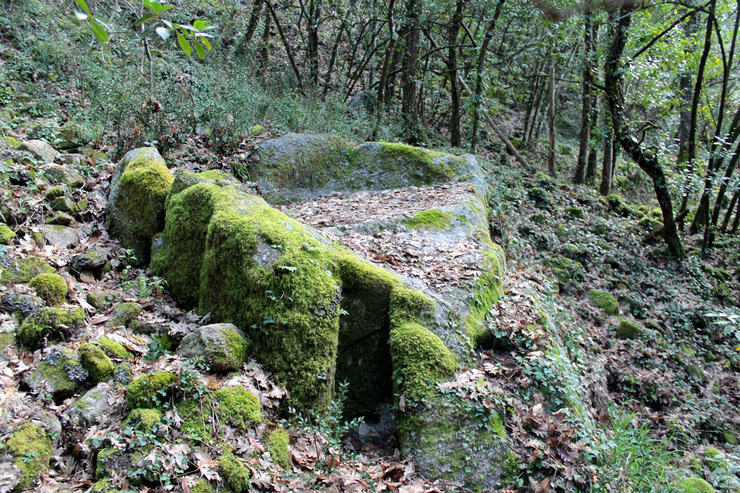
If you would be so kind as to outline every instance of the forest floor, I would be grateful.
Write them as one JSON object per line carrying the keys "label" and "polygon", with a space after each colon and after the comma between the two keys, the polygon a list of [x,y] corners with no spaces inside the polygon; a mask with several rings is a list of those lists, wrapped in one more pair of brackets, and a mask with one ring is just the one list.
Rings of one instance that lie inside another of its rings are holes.
{"label": "forest floor", "polygon": [[[738,469],[737,442],[740,429],[740,357],[734,332],[724,330],[710,314],[727,313],[740,302],[738,243],[723,243],[704,261],[697,254],[698,237],[684,236],[690,255],[683,263],[670,258],[659,240],[651,238],[647,218],[656,217],[652,203],[633,194],[623,203],[599,198],[593,189],[525,174],[505,164],[489,165],[491,232],[505,250],[508,264],[504,295],[487,320],[491,343],[476,352],[476,365],[462,369],[446,387],[469,399],[503,406],[506,427],[521,467],[517,480],[500,491],[569,491],[578,490],[631,491],[629,474],[605,472],[601,443],[615,437],[615,423],[625,429],[646,430],[645,440],[670,454],[675,471],[690,469],[733,492],[732,479]],[[11,193],[4,199],[16,222],[9,224],[19,235],[0,251],[1,257],[38,256],[59,270],[69,285],[68,305],[83,307],[87,319],[70,341],[75,346],[104,334],[125,346],[135,356],[127,362],[133,378],[151,371],[183,368],[185,361],[170,352],[165,333],[173,340],[208,318],[179,308],[156,278],[129,264],[126,251],[106,232],[105,209],[113,164],[102,156],[82,158],[85,185],[70,192],[70,199],[90,202],[70,220],[78,238],[67,245],[41,243],[32,239],[52,214],[45,192],[51,187],[34,160],[21,159],[20,151],[4,150],[3,187]],[[460,485],[428,481],[418,475],[412,462],[402,459],[392,438],[381,443],[328,437],[332,430],[305,416],[280,417],[276,412],[285,390],[253,360],[238,381],[257,395],[270,421],[281,422],[290,431],[291,470],[282,470],[265,452],[263,429],[253,429],[248,436],[230,436],[232,448],[250,457],[250,489],[278,491],[460,491]],[[103,441],[113,445],[133,440],[121,432],[126,410],[123,386],[108,393],[107,408],[90,427],[76,426],[72,412],[78,398],[55,401],[48,396],[31,392],[24,379],[43,359],[43,352],[27,353],[9,345],[0,363],[0,434],[7,435],[24,419],[57,422],[60,431],[52,457],[52,468],[41,477],[41,491],[86,490],[93,484],[97,446]],[[421,189],[335,195],[310,203],[293,205],[285,211],[320,229],[409,216],[419,210],[445,205],[469,191],[455,184]],[[396,237],[389,231],[363,235],[356,232],[336,237],[346,245],[392,271],[440,287],[472,280],[478,275],[476,266],[466,262],[466,245],[450,245],[442,255],[426,251],[422,239]],[[156,434],[164,443],[157,467],[171,470],[166,481],[138,488],[142,491],[190,490],[197,478],[217,476],[213,448],[186,449],[170,446],[179,435],[176,410]],[[195,138],[179,165],[197,170],[230,168],[229,159],[217,155]],[[110,261],[114,270],[99,276],[74,270],[75,258],[94,247]],[[120,302],[133,302],[142,309],[135,326],[110,326],[111,313]],[[701,456],[709,444],[724,451],[733,469],[723,479]],[[220,389],[230,379],[191,367],[196,383],[208,389]],[[588,298],[593,289],[612,293],[620,306],[610,315]],[[0,295],[34,293],[25,283],[0,287]],[[624,321],[633,322],[637,330],[627,339],[617,333]],[[98,310],[89,305],[89,293],[102,295],[106,303]],[[30,122],[9,136],[26,139],[34,125]],[[10,313],[0,312],[2,325],[14,323]],[[191,458],[187,468],[177,464],[183,457]]]}

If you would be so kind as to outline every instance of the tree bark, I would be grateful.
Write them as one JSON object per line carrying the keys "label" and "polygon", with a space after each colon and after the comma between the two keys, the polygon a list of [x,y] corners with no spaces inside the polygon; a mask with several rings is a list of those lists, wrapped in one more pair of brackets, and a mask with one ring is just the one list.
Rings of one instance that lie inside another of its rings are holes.
{"label": "tree bark", "polygon": [[254,0],[253,6],[250,14],[250,18],[248,24],[244,39],[244,45],[248,46],[257,28],[258,21],[263,9],[263,0]]}
{"label": "tree bark", "polygon": [[555,62],[552,51],[550,55],[551,61],[550,73],[549,96],[548,123],[548,138],[549,142],[548,161],[548,172],[551,177],[556,177],[557,171],[555,159]]}
{"label": "tree bark", "polygon": [[613,181],[613,163],[614,159],[613,140],[614,140],[612,128],[607,123],[607,128],[604,140],[603,158],[602,165],[602,177],[599,190],[599,193],[604,196],[610,195]]}
{"label": "tree bark", "polygon": [[406,17],[407,21],[403,28],[405,44],[403,58],[403,67],[401,84],[402,90],[402,100],[401,111],[405,127],[404,134],[404,140],[412,145],[418,143],[421,137],[418,118],[417,95],[417,84],[418,50],[420,30],[419,26],[421,6],[421,0],[407,0],[406,7]]}
{"label": "tree bark", "polygon": [[582,119],[580,133],[579,151],[574,181],[578,184],[583,183],[586,179],[586,170],[591,147],[591,132],[593,124],[592,115],[592,106],[593,100],[592,96],[593,72],[593,53],[595,50],[594,41],[592,38],[594,24],[592,13],[587,5],[584,15],[584,38],[582,88]]}
{"label": "tree bark", "polygon": [[605,66],[605,91],[610,112],[615,129],[616,139],[619,144],[625,151],[652,180],[655,193],[663,215],[664,231],[664,238],[671,253],[678,258],[684,258],[685,254],[674,220],[671,196],[661,165],[655,155],[644,150],[631,134],[624,118],[624,102],[622,68],[621,61],[628,35],[632,13],[636,8],[636,4],[623,4],[618,13],[618,17],[614,19],[614,11],[610,12],[610,21],[613,26],[613,34],[608,56]]}
{"label": "tree bark", "polygon": [[450,142],[453,147],[459,147],[461,143],[460,126],[460,93],[458,80],[457,59],[457,39],[462,23],[463,11],[465,4],[465,0],[456,0],[456,9],[450,24],[448,37],[449,51],[447,65],[450,78],[451,90],[451,110],[449,127],[450,131]]}
{"label": "tree bark", "polygon": [[388,9],[388,19],[389,39],[385,55],[378,85],[378,90],[377,99],[375,107],[376,116],[375,123],[372,134],[372,140],[377,140],[381,120],[384,108],[385,92],[390,65],[395,50],[396,38],[394,31],[394,24],[393,13],[395,4],[395,0],[389,0]]}

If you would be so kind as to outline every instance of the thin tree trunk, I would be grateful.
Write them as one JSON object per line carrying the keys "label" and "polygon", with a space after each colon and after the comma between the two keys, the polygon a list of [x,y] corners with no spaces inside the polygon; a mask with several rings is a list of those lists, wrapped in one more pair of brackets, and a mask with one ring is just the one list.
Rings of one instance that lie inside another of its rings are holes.
{"label": "thin tree trunk", "polygon": [[635,4],[623,4],[619,11],[618,17],[614,19],[614,12],[610,12],[610,20],[614,28],[612,40],[605,68],[605,90],[610,111],[614,125],[617,141],[625,151],[651,178],[653,182],[653,187],[663,215],[664,231],[665,240],[671,253],[678,258],[683,258],[685,254],[674,220],[671,196],[661,165],[653,154],[644,151],[632,136],[624,118],[624,101],[621,59],[625,46],[631,21],[631,14],[637,8]]}
{"label": "thin tree trunk", "polygon": [[395,50],[396,40],[394,29],[393,13],[395,0],[389,0],[388,11],[389,40],[385,55],[378,85],[378,91],[376,105],[376,118],[371,139],[377,140],[382,116],[385,97],[385,91],[391,59]]}
{"label": "thin tree trunk", "polygon": [[582,118],[580,134],[579,151],[574,181],[579,184],[584,182],[586,178],[586,170],[591,147],[591,131],[593,124],[592,113],[592,106],[593,100],[592,96],[593,70],[593,52],[595,49],[594,42],[592,38],[594,24],[592,13],[587,5],[584,15],[584,37],[582,107]]}
{"label": "thin tree trunk", "polygon": [[739,204],[740,196],[740,183],[737,183],[738,188],[735,192],[726,212],[722,227],[721,229],[722,233],[726,233],[729,223],[729,222],[732,217],[734,207],[738,204],[738,214],[740,214],[740,202]]}
{"label": "thin tree trunk", "polygon": [[341,38],[347,26],[346,18],[350,16],[354,9],[355,1],[351,0],[348,10],[342,18],[338,32],[333,45],[331,55],[326,74],[322,96],[326,97],[330,86],[334,65],[336,61]]}
{"label": "thin tree trunk", "polygon": [[418,119],[417,96],[417,71],[418,63],[419,27],[421,0],[407,0],[406,7],[406,23],[403,28],[405,44],[404,49],[402,79],[401,83],[402,89],[402,98],[401,111],[405,126],[404,133],[404,140],[415,145],[420,139],[420,131]]}
{"label": "thin tree trunk", "polygon": [[314,87],[318,87],[319,71],[319,37],[318,33],[321,11],[321,0],[310,0],[309,5],[309,17],[307,20],[308,39],[307,48],[307,54],[309,70],[309,78],[310,84]]}
{"label": "thin tree trunk", "polygon": [[287,55],[298,84],[299,91],[304,94],[302,78],[294,57],[292,50],[283,30],[274,8],[270,1],[271,0],[264,0],[266,3],[274,21]]}
{"label": "thin tree trunk", "polygon": [[269,56],[269,49],[271,33],[271,22],[272,18],[269,12],[266,12],[265,18],[264,29],[262,38],[261,49],[261,57],[258,72],[263,79],[266,73],[268,64]]}
{"label": "thin tree trunk", "polygon": [[258,23],[260,15],[263,9],[263,0],[254,0],[253,6],[250,15],[250,17],[247,28],[244,38],[244,47],[248,46],[257,28]]}
{"label": "thin tree trunk", "polygon": [[613,131],[611,126],[608,121],[610,117],[605,117],[606,132],[605,132],[602,167],[602,176],[599,191],[601,195],[606,196],[610,194],[612,189],[613,177],[614,152],[613,147]]}
{"label": "thin tree trunk", "polygon": [[479,51],[476,68],[476,83],[473,101],[473,118],[471,142],[471,152],[475,154],[478,137],[478,129],[482,104],[483,72],[487,51],[495,29],[496,23],[499,17],[504,0],[499,0],[497,4],[492,18],[486,27],[484,39]]}
{"label": "thin tree trunk", "polygon": [[447,65],[451,84],[451,111],[449,124],[451,144],[454,148],[461,145],[460,124],[460,95],[458,79],[457,62],[457,41],[458,33],[461,27],[465,0],[457,0],[455,12],[450,23],[448,41],[449,47],[449,52]]}
{"label": "thin tree trunk", "polygon": [[548,172],[551,177],[556,177],[557,172],[555,158],[555,61],[552,52],[550,53],[551,63],[550,74],[549,97],[548,126],[549,147],[548,156]]}

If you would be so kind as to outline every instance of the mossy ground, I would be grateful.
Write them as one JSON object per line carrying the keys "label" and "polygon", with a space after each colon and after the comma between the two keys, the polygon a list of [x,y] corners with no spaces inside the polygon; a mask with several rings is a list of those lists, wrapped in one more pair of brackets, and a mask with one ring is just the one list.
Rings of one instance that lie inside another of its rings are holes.
{"label": "mossy ground", "polygon": [[406,221],[407,227],[414,229],[446,229],[451,225],[453,217],[451,214],[437,209],[428,209],[417,213],[412,217]]}
{"label": "mossy ground", "polygon": [[89,373],[91,378],[96,382],[106,381],[114,375],[115,368],[109,357],[97,346],[91,343],[83,343],[78,349],[82,365]]}
{"label": "mossy ground", "polygon": [[289,436],[286,430],[279,428],[272,431],[268,436],[266,446],[274,461],[284,469],[290,468]]}
{"label": "mossy ground", "polygon": [[63,277],[54,273],[41,273],[33,278],[29,283],[30,287],[34,288],[38,296],[44,300],[50,305],[54,306],[62,304],[66,298],[68,290],[67,284]]}
{"label": "mossy ground", "polygon": [[166,371],[157,371],[143,376],[130,383],[127,389],[127,401],[129,408],[133,409],[140,408],[153,408],[160,407],[167,402],[170,394],[170,386],[179,378],[176,374]]}
{"label": "mossy ground", "polygon": [[5,255],[0,260],[0,282],[5,283],[27,283],[38,274],[45,273],[54,273],[55,269],[42,259],[31,255],[20,258]]}

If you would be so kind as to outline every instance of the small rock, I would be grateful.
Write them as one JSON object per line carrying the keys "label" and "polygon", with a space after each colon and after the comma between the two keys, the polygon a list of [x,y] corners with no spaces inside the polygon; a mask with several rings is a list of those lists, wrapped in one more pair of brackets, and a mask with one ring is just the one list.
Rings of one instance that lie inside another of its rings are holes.
{"label": "small rock", "polygon": [[56,198],[50,202],[50,206],[52,210],[62,212],[69,213],[73,213],[77,211],[77,206],[74,201],[70,198],[66,196],[62,196]]}
{"label": "small rock", "polygon": [[202,357],[213,371],[232,371],[241,369],[247,358],[248,342],[243,333],[232,324],[225,323],[223,324],[213,324],[201,327],[183,339],[178,349],[178,354],[186,358]]}
{"label": "small rock", "polygon": [[65,185],[71,188],[82,188],[86,183],[84,178],[81,174],[67,166],[47,166],[43,168],[46,174],[50,178],[50,182],[61,185]]}
{"label": "small rock", "polygon": [[56,212],[54,215],[46,219],[46,224],[57,225],[69,226],[74,219],[73,217],[65,212]]}
{"label": "small rock", "polygon": [[98,310],[100,310],[104,308],[106,304],[106,298],[103,294],[94,292],[88,292],[86,296],[86,301],[91,305]]}
{"label": "small rock", "polygon": [[106,325],[110,327],[126,326],[127,324],[141,313],[141,309],[137,304],[125,302],[127,303],[120,303],[114,308]]}
{"label": "small rock", "polygon": [[68,414],[71,420],[82,425],[92,425],[100,421],[109,409],[108,401],[115,389],[108,383],[101,383],[86,393],[73,405]]}
{"label": "small rock", "polygon": [[23,142],[21,148],[30,152],[35,156],[43,160],[44,162],[49,163],[53,162],[59,154],[56,150],[47,143],[40,140],[29,140]]}
{"label": "small rock", "polygon": [[43,306],[43,300],[38,297],[29,295],[13,293],[12,292],[3,295],[0,302],[0,306],[3,311],[13,314],[13,313],[19,312],[24,319]]}
{"label": "small rock", "polygon": [[51,244],[63,248],[71,248],[79,245],[79,238],[77,232],[74,228],[58,225],[45,225],[40,229],[46,241]]}
{"label": "small rock", "polygon": [[58,403],[71,396],[79,389],[83,381],[87,379],[88,374],[77,359],[76,353],[67,347],[55,346],[49,351],[35,369],[25,375],[23,382],[29,386],[33,394],[49,394]]}
{"label": "small rock", "polygon": [[105,252],[99,248],[93,247],[84,253],[76,255],[72,260],[71,263],[72,268],[77,271],[94,271],[101,268],[105,265],[107,260]]}

